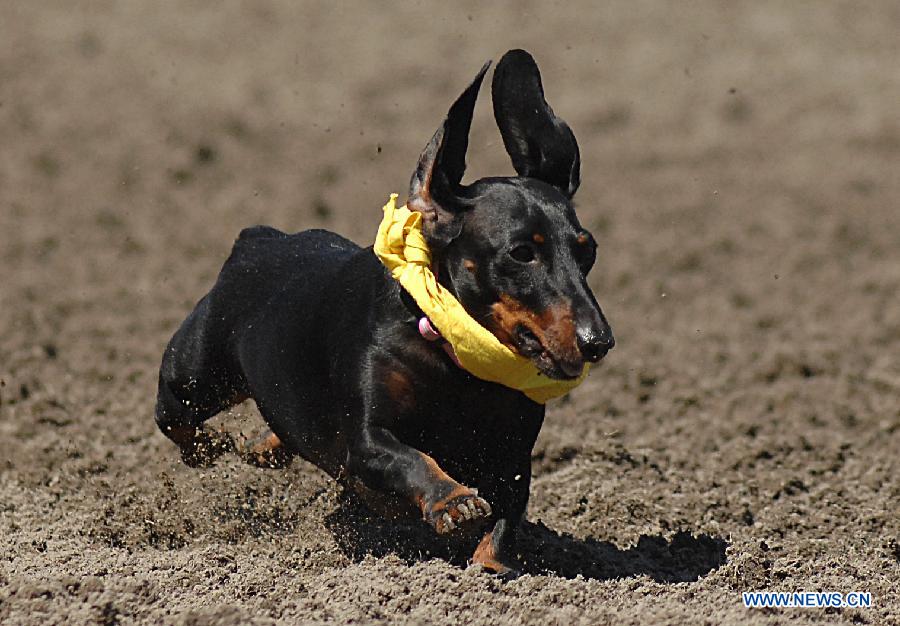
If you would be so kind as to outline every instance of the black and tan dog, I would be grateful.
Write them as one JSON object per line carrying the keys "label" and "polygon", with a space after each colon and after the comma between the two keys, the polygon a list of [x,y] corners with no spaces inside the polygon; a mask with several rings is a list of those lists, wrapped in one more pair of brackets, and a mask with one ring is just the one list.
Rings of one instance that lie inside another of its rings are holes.
{"label": "black and tan dog", "polygon": [[[278,465],[296,454],[363,493],[386,495],[417,510],[439,534],[494,522],[476,549],[473,561],[501,574],[516,570],[515,538],[529,495],[531,452],[546,410],[518,391],[475,378],[457,365],[439,345],[424,340],[416,327],[416,306],[371,251],[326,230],[312,230],[289,235],[265,226],[242,231],[214,286],[176,332],[162,358],[156,420],[163,433],[180,446],[186,464],[206,464],[228,446],[201,426],[206,419],[247,398],[254,399],[270,430],[244,451],[247,456]],[[597,362],[612,348],[614,337],[585,279],[595,260],[596,241],[578,222],[571,200],[580,183],[580,156],[573,133],[545,102],[539,70],[529,53],[513,49],[496,67],[492,88],[494,115],[518,176],[486,178],[461,186],[473,109],[488,63],[455,103],[422,154],[411,181],[407,207],[423,214],[423,227],[439,280],[475,319],[549,378],[570,379],[580,375],[585,362]]]}

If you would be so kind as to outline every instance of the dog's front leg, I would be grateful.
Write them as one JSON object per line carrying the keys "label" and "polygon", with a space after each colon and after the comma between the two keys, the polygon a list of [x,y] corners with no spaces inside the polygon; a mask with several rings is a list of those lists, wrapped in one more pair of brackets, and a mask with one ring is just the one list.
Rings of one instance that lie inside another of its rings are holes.
{"label": "dog's front leg", "polygon": [[420,509],[424,520],[440,534],[448,533],[472,521],[491,515],[491,508],[487,501],[480,497],[475,489],[464,486],[445,473],[431,457],[401,442],[387,429],[368,424],[364,426],[349,448],[347,467],[348,477],[358,479],[368,488],[376,491],[398,495],[410,501]]}
{"label": "dog's front leg", "polygon": [[494,514],[496,521],[492,530],[485,535],[477,547],[471,559],[472,563],[480,565],[487,570],[505,577],[516,577],[521,573],[521,567],[517,546],[518,532],[526,511],[529,495],[531,476],[531,465],[530,452],[523,448],[517,455],[517,460],[501,470],[491,483],[485,486],[485,494],[494,504]]}

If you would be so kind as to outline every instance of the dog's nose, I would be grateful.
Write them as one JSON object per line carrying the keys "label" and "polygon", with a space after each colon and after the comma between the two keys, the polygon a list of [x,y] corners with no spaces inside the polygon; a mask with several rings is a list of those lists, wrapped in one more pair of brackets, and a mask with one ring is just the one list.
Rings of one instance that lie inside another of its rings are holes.
{"label": "dog's nose", "polygon": [[578,347],[585,361],[592,362],[597,362],[601,359],[614,347],[615,343],[614,337],[609,329],[600,330],[592,328],[579,329],[577,333]]}

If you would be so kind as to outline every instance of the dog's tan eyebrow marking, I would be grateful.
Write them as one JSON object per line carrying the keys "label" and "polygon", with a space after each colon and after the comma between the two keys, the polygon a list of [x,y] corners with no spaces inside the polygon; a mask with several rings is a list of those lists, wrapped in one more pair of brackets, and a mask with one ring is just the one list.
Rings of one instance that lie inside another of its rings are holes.
{"label": "dog's tan eyebrow marking", "polygon": [[583,245],[587,244],[589,240],[589,236],[587,233],[583,232],[578,235],[576,240],[579,245]]}
{"label": "dog's tan eyebrow marking", "polygon": [[544,243],[545,241],[545,237],[540,233],[535,232],[537,233],[534,233],[532,238],[535,243],[540,244]]}
{"label": "dog's tan eyebrow marking", "polygon": [[471,273],[474,273],[477,269],[477,265],[473,260],[469,259],[465,259],[463,263],[465,268]]}

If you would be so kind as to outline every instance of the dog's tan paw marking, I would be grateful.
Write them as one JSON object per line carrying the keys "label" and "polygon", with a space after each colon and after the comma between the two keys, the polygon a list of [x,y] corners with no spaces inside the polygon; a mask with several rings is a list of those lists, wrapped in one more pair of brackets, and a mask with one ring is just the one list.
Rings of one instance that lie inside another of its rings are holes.
{"label": "dog's tan paw marking", "polygon": [[293,457],[286,449],[278,437],[269,430],[253,438],[241,440],[237,444],[237,452],[245,462],[256,467],[270,469],[282,469],[290,466]]}

